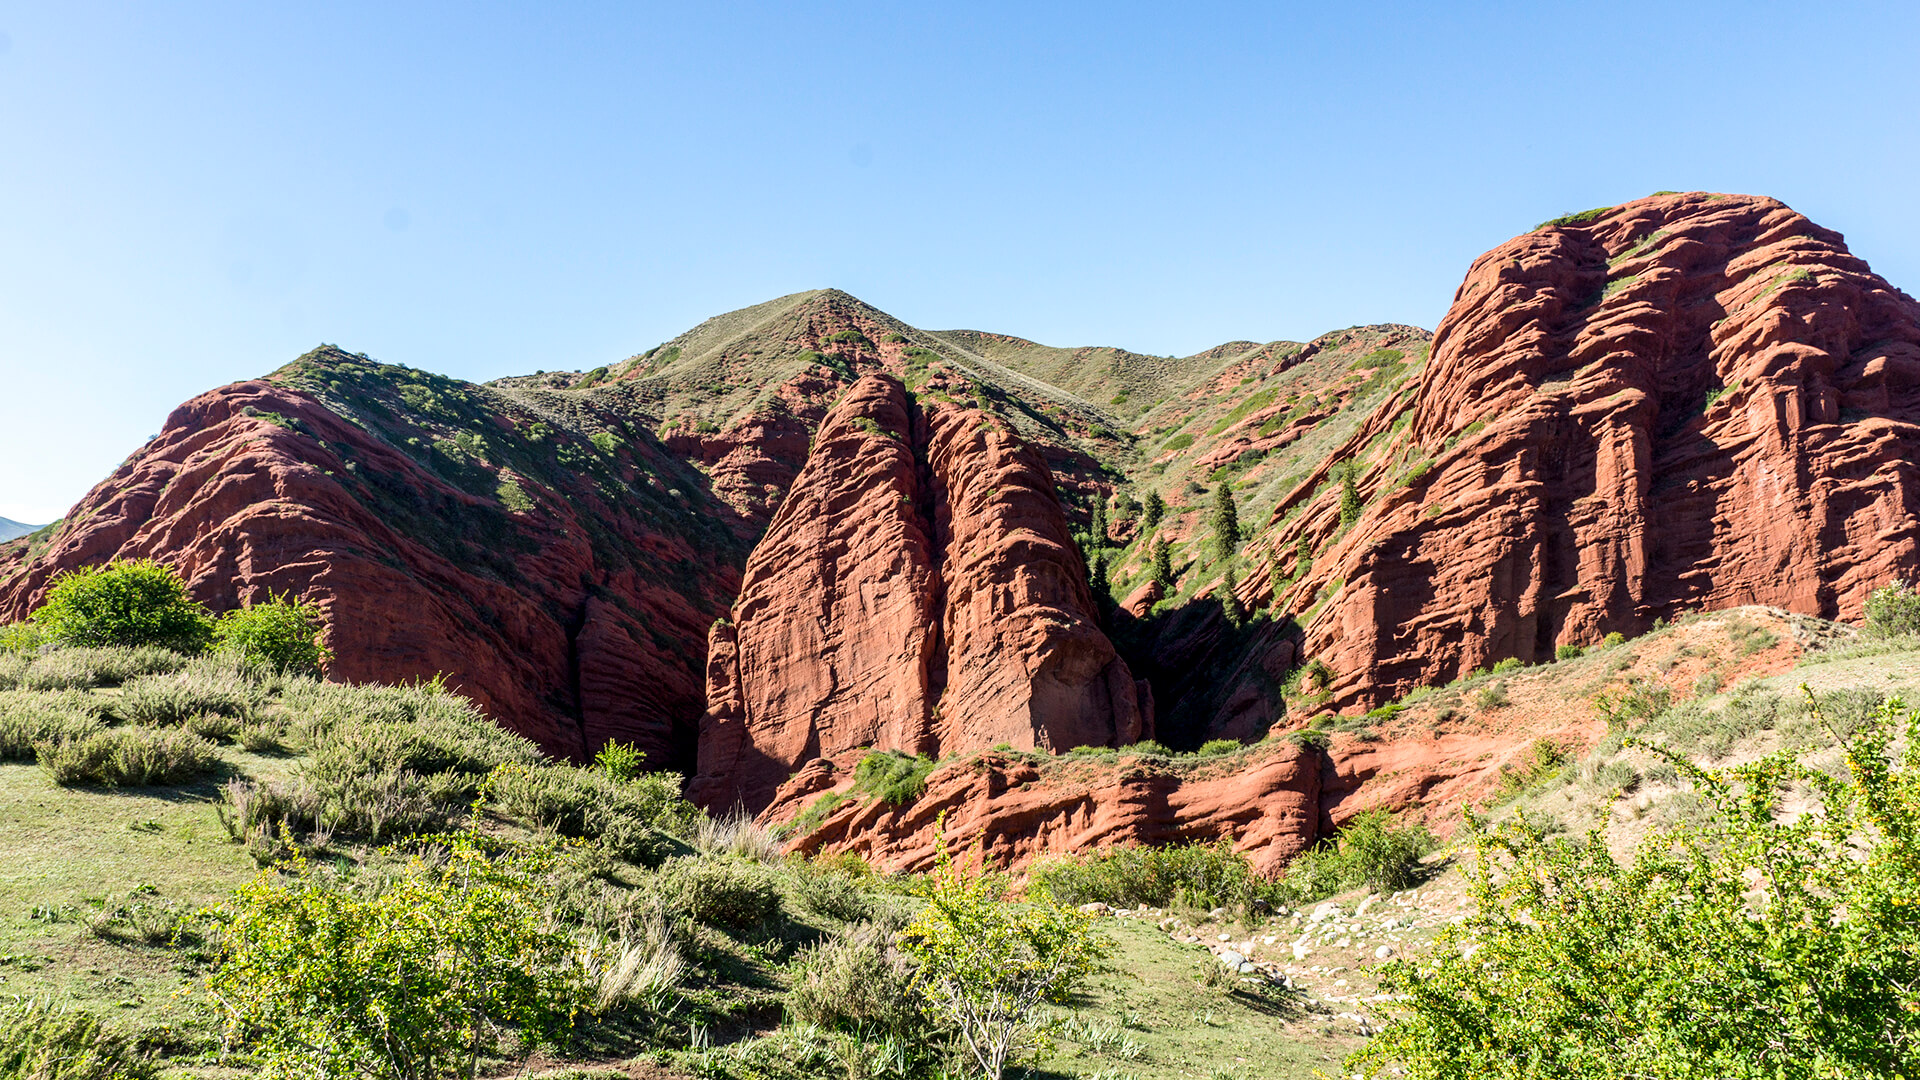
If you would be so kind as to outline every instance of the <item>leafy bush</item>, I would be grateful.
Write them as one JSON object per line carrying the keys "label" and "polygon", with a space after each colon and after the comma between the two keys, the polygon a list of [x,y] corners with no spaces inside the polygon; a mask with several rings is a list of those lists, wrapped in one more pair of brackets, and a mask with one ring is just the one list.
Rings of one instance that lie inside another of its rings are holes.
{"label": "leafy bush", "polygon": [[1258,877],[1246,857],[1234,851],[1229,841],[1221,840],[1209,844],[1108,848],[1092,854],[1045,861],[1034,868],[1029,879],[1031,890],[1072,906],[1099,901],[1117,907],[1166,907],[1176,903],[1206,909],[1222,906],[1243,907],[1264,894],[1270,883]]}
{"label": "leafy bush", "polygon": [[1233,739],[1213,739],[1207,741],[1200,746],[1196,752],[1200,756],[1211,756],[1222,755],[1237,752],[1245,747],[1240,741]]}
{"label": "leafy bush", "polygon": [[666,832],[683,829],[691,808],[680,799],[675,780],[652,775],[625,782],[612,781],[602,773],[559,765],[535,767],[511,766],[500,769],[493,777],[491,791],[498,807],[508,816],[530,827],[553,830],[562,836],[597,841],[613,854],[636,864],[654,866],[666,858],[675,845]]}
{"label": "leafy bush", "polygon": [[32,653],[47,643],[47,636],[43,628],[30,622],[0,625],[0,655]]}
{"label": "leafy bush", "polygon": [[871,917],[873,906],[867,896],[850,875],[842,872],[830,862],[795,859],[790,865],[789,895],[800,908],[811,913],[842,922],[857,922]]}
{"label": "leafy bush", "polygon": [[1920,593],[1903,580],[1895,579],[1886,586],[1871,593],[1865,604],[1864,630],[1869,636],[1880,637],[1920,634]]}
{"label": "leafy bush", "polygon": [[419,860],[379,891],[363,895],[295,864],[291,881],[263,873],[214,914],[223,931],[224,961],[208,982],[232,1042],[250,1046],[280,1075],[365,1076],[409,1080],[475,1075],[482,1054],[495,1052],[500,1032],[511,1031],[524,1047],[557,1043],[590,999],[584,971],[571,936],[548,917],[540,883],[553,864],[549,853],[537,848],[498,849],[468,831],[453,838],[445,863],[434,869]]}
{"label": "leafy bush", "polygon": [[57,1007],[46,1001],[15,998],[11,1004],[0,1008],[0,1080],[144,1080],[155,1073],[152,1066],[128,1038],[110,1030],[93,1014]]}
{"label": "leafy bush", "polygon": [[1569,643],[1560,645],[1556,650],[1555,661],[1566,661],[1580,658],[1586,651],[1584,647]]}
{"label": "leafy bush", "polygon": [[983,875],[969,875],[953,863],[943,847],[926,906],[898,938],[901,949],[920,964],[915,984],[930,1013],[939,1021],[955,1027],[981,1077],[1000,1080],[1009,1062],[1022,1052],[1045,1045],[1041,1005],[1063,1002],[1109,949],[1086,917],[1047,900],[1028,905],[1011,905],[995,899],[992,882]]}
{"label": "leafy bush", "polygon": [[1424,876],[1421,859],[1439,845],[1424,825],[1398,825],[1386,810],[1373,810],[1356,815],[1330,840],[1297,856],[1270,895],[1277,901],[1302,905],[1335,893],[1363,886],[1380,891],[1397,891],[1415,886]]}
{"label": "leafy bush", "polygon": [[214,646],[280,671],[318,675],[329,654],[320,641],[324,625],[319,605],[291,595],[275,596],[270,593],[266,602],[252,604],[227,613],[218,619],[214,632]]}
{"label": "leafy bush", "polygon": [[1474,698],[1474,702],[1477,707],[1484,710],[1490,710],[1505,707],[1511,703],[1504,683],[1495,683],[1476,691]]}
{"label": "leafy bush", "polygon": [[186,731],[132,727],[108,729],[75,738],[41,741],[34,746],[40,766],[60,785],[97,784],[112,786],[145,786],[183,783],[214,771],[220,764],[214,743]]}
{"label": "leafy bush", "polygon": [[[1920,1021],[1911,989],[1920,983],[1920,717],[1893,701],[1845,741],[1845,777],[1836,777],[1783,753],[1726,771],[1707,771],[1641,743],[1691,781],[1701,806],[1698,822],[1651,836],[1626,864],[1614,858],[1601,831],[1580,838],[1550,837],[1512,820],[1477,834],[1468,878],[1476,912],[1444,932],[1429,956],[1383,967],[1383,991],[1397,994],[1386,1029],[1349,1065],[1426,1080],[1449,1078],[1684,1076],[1779,1078],[1910,1076],[1920,1053]],[[1781,814],[1781,794],[1795,788],[1818,795],[1817,810],[1790,816]]]}
{"label": "leafy bush", "polygon": [[1611,648],[1623,644],[1626,640],[1624,634],[1618,631],[1613,631],[1604,636],[1601,643],[1601,648]]}
{"label": "leafy bush", "polygon": [[672,908],[703,924],[738,933],[760,931],[780,913],[783,899],[770,870],[762,865],[727,858],[686,857],[669,860],[660,872],[662,889]]}
{"label": "leafy bush", "polygon": [[896,750],[870,752],[855,767],[853,788],[888,803],[901,805],[913,802],[924,792],[927,778],[939,763],[925,756],[910,756]]}
{"label": "leafy bush", "polygon": [[595,753],[594,766],[611,779],[619,781],[633,780],[644,773],[645,753],[632,744],[622,743],[616,740],[609,740]]}
{"label": "leafy bush", "polygon": [[794,960],[791,987],[785,998],[786,1015],[795,1020],[864,1037],[884,1036],[922,1041],[929,1022],[914,993],[915,965],[892,941],[895,925],[864,923],[800,952]]}
{"label": "leafy bush", "polygon": [[185,584],[174,570],[151,560],[138,560],[64,571],[55,577],[42,606],[30,616],[52,641],[74,646],[157,646],[191,654],[204,648],[213,633],[213,621],[202,606],[187,595]]}

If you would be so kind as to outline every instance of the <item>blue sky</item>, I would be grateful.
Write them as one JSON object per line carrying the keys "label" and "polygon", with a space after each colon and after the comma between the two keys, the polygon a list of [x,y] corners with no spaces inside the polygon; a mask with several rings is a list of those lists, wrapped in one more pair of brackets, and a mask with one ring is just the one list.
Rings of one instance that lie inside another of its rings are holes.
{"label": "blue sky", "polygon": [[1044,341],[1186,354],[1232,338],[1298,338],[1361,322],[1436,324],[1472,257],[1547,217],[1669,188],[1771,193],[1834,229],[1896,286],[1919,290],[1920,6],[1905,4],[1001,4],[934,4],[0,4],[0,516],[38,523],[60,515],[196,392],[268,371],[321,341],[465,378],[593,366],[641,351],[713,314],[796,290],[837,285],[922,328],[988,328]]}

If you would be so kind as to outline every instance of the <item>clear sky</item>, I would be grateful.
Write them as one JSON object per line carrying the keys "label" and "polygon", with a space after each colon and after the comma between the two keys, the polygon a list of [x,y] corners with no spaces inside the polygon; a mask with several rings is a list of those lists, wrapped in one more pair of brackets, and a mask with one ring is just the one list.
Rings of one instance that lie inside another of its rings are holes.
{"label": "clear sky", "polygon": [[1301,338],[1359,322],[1437,323],[1472,257],[1545,218],[1669,188],[1771,193],[1835,230],[1894,284],[1920,291],[1920,6],[1909,3],[1260,3],[492,4],[66,3],[0,3],[0,515],[37,524],[61,515],[194,393],[267,371],[321,342],[465,378],[606,364],[645,349],[716,313],[802,289],[835,285],[925,329],[987,328],[1061,345],[1104,344],[1182,355],[1234,338]]}

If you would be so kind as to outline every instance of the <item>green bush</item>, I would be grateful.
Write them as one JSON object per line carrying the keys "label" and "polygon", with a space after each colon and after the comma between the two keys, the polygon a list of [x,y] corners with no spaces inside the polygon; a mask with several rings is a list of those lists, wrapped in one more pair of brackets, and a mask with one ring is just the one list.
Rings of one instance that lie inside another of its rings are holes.
{"label": "green bush", "polygon": [[705,925],[737,933],[752,933],[764,929],[782,910],[782,897],[771,872],[765,865],[733,859],[702,856],[670,859],[660,872],[662,890],[671,908]]}
{"label": "green bush", "polygon": [[13,660],[24,665],[10,672],[8,680],[24,690],[58,690],[116,686],[143,675],[177,672],[187,661],[187,657],[169,650],[152,647],[129,648],[119,647],[89,648],[57,648],[32,657],[17,657]]}
{"label": "green bush", "polygon": [[523,1049],[559,1043],[592,1000],[573,935],[550,918],[542,883],[554,863],[549,853],[537,848],[508,848],[463,831],[437,869],[418,861],[377,892],[355,892],[333,877],[296,872],[289,881],[264,873],[216,912],[225,954],[208,987],[223,1015],[229,1042],[252,1048],[277,1075],[364,1076],[395,1080],[474,1077],[484,1056],[500,1051],[497,1032],[512,1031]]}
{"label": "green bush", "polygon": [[52,642],[77,646],[156,646],[186,653],[202,651],[213,634],[213,621],[204,608],[187,594],[184,583],[175,571],[151,560],[137,560],[62,572],[54,578],[43,605],[30,616]]}
{"label": "green bush", "polygon": [[1246,857],[1233,850],[1231,843],[1223,840],[1207,844],[1111,848],[1087,855],[1066,857],[1042,862],[1029,875],[1030,888],[1069,906],[1101,901],[1115,907],[1166,907],[1176,903],[1206,909],[1223,906],[1243,908],[1264,894],[1270,883],[1259,877]]}
{"label": "green bush", "polygon": [[154,1075],[153,1067],[128,1038],[113,1031],[92,1015],[31,998],[17,999],[0,1009],[0,1080],[143,1080]]}
{"label": "green bush", "polygon": [[214,743],[182,729],[112,728],[73,738],[39,741],[34,748],[40,765],[58,785],[97,784],[112,786],[142,786],[180,784],[212,772],[221,765]]}
{"label": "green bush", "polygon": [[[1845,774],[1837,777],[1784,753],[1726,771],[1707,771],[1643,743],[1634,743],[1689,779],[1700,803],[1696,822],[1651,835],[1626,863],[1614,857],[1601,830],[1582,837],[1548,836],[1515,820],[1478,832],[1467,880],[1476,908],[1462,924],[1446,929],[1426,957],[1380,968],[1390,1022],[1349,1066],[1422,1080],[1465,1078],[1731,1077],[1776,1080],[1911,1077],[1920,1053],[1920,1020],[1912,990],[1920,981],[1920,717],[1891,702],[1844,742]],[[1815,795],[1818,805],[1807,812],[1783,814],[1782,795],[1790,790]]]}
{"label": "green bush", "polygon": [[680,799],[674,779],[648,775],[626,782],[612,780],[602,773],[563,765],[511,766],[497,771],[491,783],[495,803],[507,816],[531,828],[548,829],[566,837],[597,841],[619,857],[640,865],[657,866],[676,846],[666,833],[684,831],[690,808]]}
{"label": "green bush", "polygon": [[929,1012],[939,1021],[957,1027],[979,1074],[989,1080],[999,1080],[1013,1059],[1041,1045],[1042,1005],[1064,1003],[1110,948],[1084,916],[1047,901],[1018,906],[997,900],[992,880],[962,872],[947,856],[943,845],[925,908],[898,937],[901,950],[920,964],[915,984]]}
{"label": "green bush", "polygon": [[0,626],[0,654],[23,654],[35,652],[42,646],[48,643],[46,633],[43,628],[30,622]]}
{"label": "green bush", "polygon": [[1560,645],[1556,651],[1555,661],[1566,661],[1580,658],[1586,652],[1584,647],[1569,643]]}
{"label": "green bush", "polygon": [[261,697],[257,689],[241,680],[184,672],[179,674],[141,678],[129,683],[114,708],[120,716],[134,723],[149,726],[179,726],[204,713],[211,713],[237,720],[250,720]]}
{"label": "green bush", "polygon": [[930,1024],[914,990],[915,965],[893,942],[893,927],[868,922],[799,952],[793,963],[793,976],[784,1003],[787,1016],[796,1021],[870,1038],[883,1037],[924,1042]]}
{"label": "green bush", "polygon": [[1277,901],[1300,905],[1349,889],[1365,887],[1380,891],[1398,891],[1413,887],[1426,876],[1421,859],[1439,845],[1423,824],[1399,825],[1385,809],[1360,813],[1346,823],[1332,838],[1296,857],[1270,895]]}
{"label": "green bush", "polygon": [[226,613],[217,620],[214,632],[214,647],[281,671],[317,675],[330,655],[321,643],[324,622],[318,605],[291,595],[277,596],[270,594],[265,602],[252,604]]}
{"label": "green bush", "polygon": [[1200,746],[1196,752],[1198,756],[1214,756],[1234,753],[1244,748],[1244,744],[1234,739],[1213,739],[1207,741]]}
{"label": "green bush", "polygon": [[1601,643],[1602,648],[1612,648],[1625,643],[1625,635],[1618,631],[1613,631],[1604,636]]}
{"label": "green bush", "polygon": [[873,906],[867,895],[848,874],[840,872],[830,863],[796,859],[789,866],[790,878],[789,895],[802,910],[841,922],[851,923],[870,918]]}
{"label": "green bush", "polygon": [[61,696],[0,691],[0,761],[33,761],[36,756],[35,744],[46,742],[62,742],[87,736],[105,729],[105,721],[97,714],[67,704]]}
{"label": "green bush", "polygon": [[1903,580],[1895,579],[1886,586],[1871,593],[1865,604],[1864,630],[1869,636],[1880,637],[1920,634],[1920,593]]}
{"label": "green bush", "polygon": [[915,801],[924,791],[928,777],[939,763],[925,756],[911,756],[896,750],[870,752],[855,766],[853,788],[890,804],[904,805]]}
{"label": "green bush", "polygon": [[609,778],[618,781],[632,780],[642,775],[644,770],[645,753],[632,744],[622,743],[616,740],[609,740],[595,754],[594,765]]}

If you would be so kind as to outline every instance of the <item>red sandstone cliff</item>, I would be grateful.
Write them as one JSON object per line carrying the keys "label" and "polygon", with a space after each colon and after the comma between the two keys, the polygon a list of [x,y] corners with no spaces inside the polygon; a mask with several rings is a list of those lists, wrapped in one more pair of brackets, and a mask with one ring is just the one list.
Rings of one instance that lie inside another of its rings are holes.
{"label": "red sandstone cliff", "polygon": [[[159,434],[84,498],[43,546],[17,541],[0,549],[0,623],[27,615],[60,569],[150,555],[179,569],[197,597],[219,611],[273,591],[302,595],[323,607],[333,680],[391,682],[445,675],[496,719],[559,755],[580,756],[612,737],[639,743],[656,763],[691,757],[691,724],[703,706],[699,659],[705,629],[730,596],[738,573],[725,528],[688,515],[698,495],[639,494],[661,475],[691,490],[699,477],[652,444],[630,444],[609,457],[579,439],[589,472],[573,481],[557,468],[542,481],[531,458],[506,449],[514,428],[535,420],[497,399],[483,409],[477,446],[498,461],[455,460],[416,436],[410,443],[396,433],[418,429],[394,419],[403,405],[377,381],[391,376],[344,354],[318,359],[338,387],[329,403],[313,390],[265,381],[239,383],[199,396],[174,411]],[[512,510],[497,489],[510,480],[527,502]],[[450,381],[442,381],[438,409],[449,410]],[[357,371],[371,381],[364,387],[340,382]],[[545,454],[566,435],[545,435]]]}
{"label": "red sandstone cliff", "polygon": [[[1476,261],[1439,330],[1416,393],[1390,400],[1277,509],[1263,545],[1290,565],[1301,536],[1315,553],[1312,570],[1284,590],[1275,609],[1307,620],[1303,650],[1335,670],[1335,703],[1371,705],[1506,657],[1550,660],[1559,644],[1590,644],[1613,630],[1633,634],[1679,611],[1761,603],[1828,618],[1857,618],[1870,589],[1920,568],[1920,306],[1849,254],[1841,238],[1772,199],[1693,193],[1636,200],[1583,223],[1549,226],[1510,241]],[[1365,512],[1343,530],[1334,466],[1352,460]],[[1268,574],[1243,581],[1241,595],[1256,605],[1270,601]]]}
{"label": "red sandstone cliff", "polygon": [[715,625],[709,641],[708,718],[702,726],[699,772],[690,791],[706,805],[764,807],[787,776],[813,759],[839,757],[865,747],[947,756],[999,744],[1060,750],[1083,745],[1123,745],[1139,739],[1143,723],[1133,678],[1099,628],[1083,564],[1041,456],[986,413],[941,399],[922,407],[892,375],[862,377],[821,425],[805,467],[749,560],[731,621]]}

